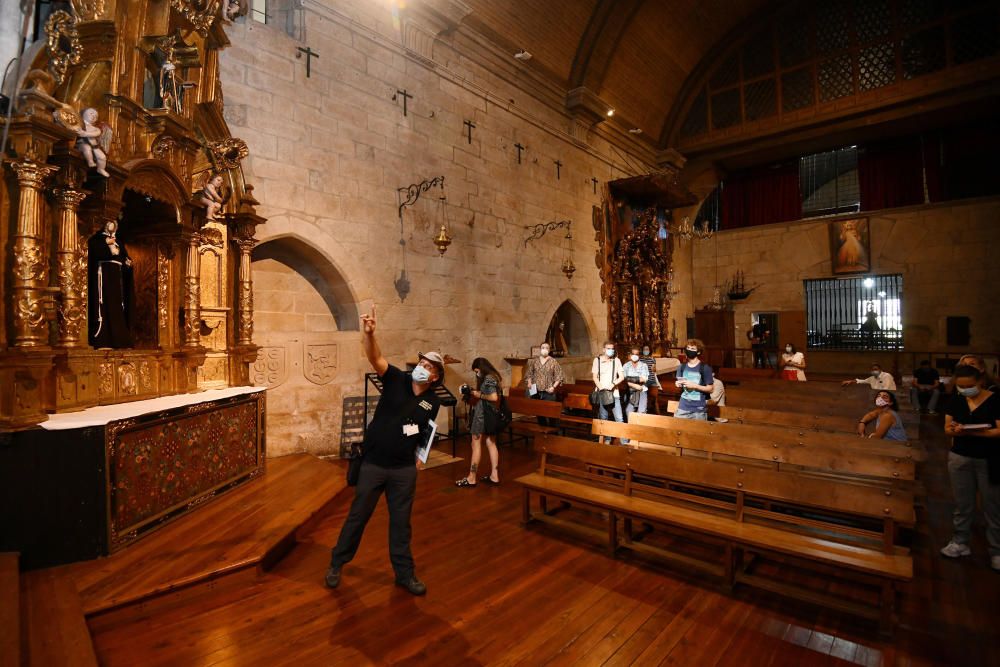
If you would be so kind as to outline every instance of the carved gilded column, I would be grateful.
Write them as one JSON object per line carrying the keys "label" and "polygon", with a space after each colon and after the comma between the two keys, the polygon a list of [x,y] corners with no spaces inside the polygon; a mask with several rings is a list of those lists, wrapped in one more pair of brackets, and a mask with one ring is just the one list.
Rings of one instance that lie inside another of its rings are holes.
{"label": "carved gilded column", "polygon": [[59,330],[58,345],[67,348],[83,347],[87,344],[85,327],[87,302],[86,285],[86,251],[79,234],[78,211],[79,206],[88,193],[84,191],[71,188],[58,188],[53,193],[59,208],[58,236],[56,253],[57,283],[61,293],[61,300],[59,310]]}
{"label": "carved gilded column", "polygon": [[189,348],[200,346],[200,246],[203,240],[200,234],[193,234],[188,242],[187,255],[185,264],[184,287],[184,320],[183,347]]}
{"label": "carved gilded column", "polygon": [[14,345],[18,347],[35,347],[48,345],[47,315],[51,305],[47,294],[48,264],[44,246],[44,203],[41,191],[45,180],[59,168],[48,165],[27,160],[10,163],[17,176],[20,191],[17,222],[13,242],[13,282],[12,286]]}
{"label": "carved gilded column", "polygon": [[253,238],[241,238],[236,241],[240,252],[240,257],[237,282],[238,286],[237,296],[238,310],[237,345],[251,345],[253,334],[253,295],[251,265],[251,253],[257,241]]}

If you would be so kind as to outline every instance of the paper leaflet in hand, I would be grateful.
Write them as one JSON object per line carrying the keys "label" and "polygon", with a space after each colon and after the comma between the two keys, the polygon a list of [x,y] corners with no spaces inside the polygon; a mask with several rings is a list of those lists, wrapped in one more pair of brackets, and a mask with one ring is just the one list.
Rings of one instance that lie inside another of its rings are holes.
{"label": "paper leaflet in hand", "polygon": [[426,441],[416,449],[416,456],[421,463],[426,463],[432,446],[436,436],[437,424],[435,420],[432,419],[428,421],[429,431]]}

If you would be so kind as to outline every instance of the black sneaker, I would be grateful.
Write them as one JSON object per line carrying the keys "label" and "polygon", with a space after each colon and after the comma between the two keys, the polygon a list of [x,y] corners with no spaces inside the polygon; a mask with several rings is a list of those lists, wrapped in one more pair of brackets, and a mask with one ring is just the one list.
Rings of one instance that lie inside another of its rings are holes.
{"label": "black sneaker", "polygon": [[339,585],[341,577],[341,568],[338,566],[331,566],[327,571],[325,577],[325,585],[329,588],[334,589]]}
{"label": "black sneaker", "polygon": [[401,579],[396,579],[396,585],[404,588],[413,595],[417,596],[421,596],[425,594],[427,590],[425,584],[420,581],[414,576],[411,576],[405,580]]}

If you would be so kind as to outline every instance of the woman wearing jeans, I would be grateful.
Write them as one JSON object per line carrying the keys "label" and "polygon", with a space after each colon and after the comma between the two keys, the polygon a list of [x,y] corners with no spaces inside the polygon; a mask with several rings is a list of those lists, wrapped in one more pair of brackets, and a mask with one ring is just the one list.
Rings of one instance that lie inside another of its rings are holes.
{"label": "woman wearing jeans", "polygon": [[953,379],[956,392],[946,409],[945,432],[953,437],[953,445],[948,457],[948,468],[956,505],[953,516],[953,538],[941,551],[944,556],[955,558],[972,554],[969,544],[977,491],[981,497],[987,527],[986,534],[993,569],[1000,572],[1000,440],[1000,395],[983,388],[984,374],[978,369],[965,364],[955,368]]}

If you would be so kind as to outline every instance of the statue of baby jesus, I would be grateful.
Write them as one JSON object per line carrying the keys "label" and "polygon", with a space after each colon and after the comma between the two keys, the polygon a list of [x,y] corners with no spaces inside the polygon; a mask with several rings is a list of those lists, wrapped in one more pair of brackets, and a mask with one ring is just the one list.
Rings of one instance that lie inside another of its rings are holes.
{"label": "statue of baby jesus", "polygon": [[206,206],[206,218],[209,220],[217,220],[218,215],[227,198],[226,198],[223,186],[223,176],[218,173],[213,173],[204,185],[200,202]]}
{"label": "statue of baby jesus", "polygon": [[82,126],[76,129],[77,136],[76,147],[82,152],[89,167],[96,168],[97,173],[105,177],[111,176],[106,170],[107,160],[107,152],[110,148],[112,132],[111,128],[104,124],[98,125],[98,112],[93,108],[86,108],[82,114]]}

